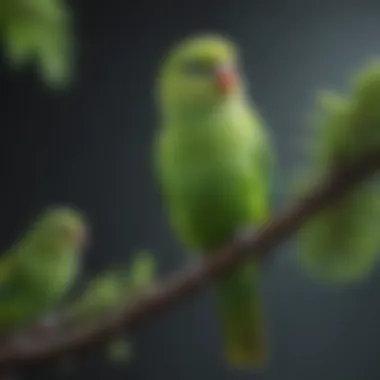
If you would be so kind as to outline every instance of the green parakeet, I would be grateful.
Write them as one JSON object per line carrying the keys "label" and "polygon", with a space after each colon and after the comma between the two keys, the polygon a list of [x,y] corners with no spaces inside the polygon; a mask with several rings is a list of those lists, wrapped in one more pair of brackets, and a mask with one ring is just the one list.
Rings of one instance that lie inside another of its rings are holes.
{"label": "green parakeet", "polygon": [[83,252],[88,234],[86,221],[81,213],[70,208],[57,206],[50,208],[41,214],[28,230],[0,259],[0,332],[3,333],[14,328],[27,324],[53,309],[67,292],[76,279],[79,270]]}
{"label": "green parakeet", "polygon": [[[172,226],[182,242],[192,251],[205,253],[213,251],[226,243],[245,227],[261,224],[269,217],[270,186],[274,162],[267,132],[257,110],[251,105],[247,96],[245,82],[239,66],[239,54],[237,48],[231,41],[216,35],[202,35],[185,40],[172,50],[164,61],[158,76],[157,97],[161,120],[158,136],[156,141],[155,158],[159,183],[169,211]],[[255,366],[262,367],[267,361],[267,343],[262,305],[259,292],[260,266],[258,259],[254,259],[242,265],[233,273],[217,281],[217,295],[224,333],[226,358],[231,365],[239,367]]]}

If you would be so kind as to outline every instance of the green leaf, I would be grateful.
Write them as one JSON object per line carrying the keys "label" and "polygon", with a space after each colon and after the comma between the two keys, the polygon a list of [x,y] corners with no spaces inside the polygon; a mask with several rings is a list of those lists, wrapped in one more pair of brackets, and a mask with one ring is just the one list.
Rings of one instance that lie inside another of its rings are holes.
{"label": "green leaf", "polygon": [[40,77],[45,83],[54,88],[63,88],[71,83],[73,71],[73,50],[74,38],[72,34],[72,19],[70,11],[64,1],[60,0],[3,0],[4,2],[0,8],[0,35],[9,63],[13,68],[18,69],[27,63],[33,63],[37,65]]}
{"label": "green leaf", "polygon": [[156,263],[153,255],[148,251],[144,250],[137,253],[135,258],[130,269],[130,276],[131,282],[134,287],[138,289],[145,286],[150,285],[153,281],[155,277],[156,273]]}
{"label": "green leaf", "polygon": [[[325,281],[346,282],[358,281],[368,276],[380,258],[380,236],[377,231],[380,220],[379,198],[380,182],[380,174],[376,174],[328,209],[322,211],[301,227],[298,236],[299,257],[303,267],[311,274]],[[350,94],[345,98],[327,92],[321,96],[322,109],[313,143],[315,148],[311,152],[311,161],[307,181],[302,186],[316,182],[330,173],[333,168],[351,165],[371,150],[380,147],[380,63],[376,62],[364,69],[355,82]]]}

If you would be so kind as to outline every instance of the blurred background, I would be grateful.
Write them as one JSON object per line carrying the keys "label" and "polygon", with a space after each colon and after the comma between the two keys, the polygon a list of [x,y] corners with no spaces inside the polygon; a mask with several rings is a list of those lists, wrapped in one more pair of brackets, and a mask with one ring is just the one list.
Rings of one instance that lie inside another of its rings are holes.
{"label": "blurred background", "polygon": [[[88,213],[93,225],[94,240],[85,264],[86,276],[99,270],[114,259],[127,261],[132,251],[139,248],[151,248],[157,255],[160,273],[164,275],[184,264],[188,258],[171,233],[153,178],[151,164],[151,147],[155,124],[152,85],[157,64],[171,44],[190,34],[205,31],[217,31],[231,36],[242,48],[245,69],[254,99],[273,132],[280,163],[277,197],[281,202],[288,177],[302,161],[302,140],[307,133],[317,91],[323,89],[346,90],[348,78],[370,59],[380,54],[380,3],[374,0],[316,1],[286,0],[162,1],[82,0],[71,3],[79,49],[74,85],[66,91],[55,92],[42,84],[33,68],[14,73],[3,61],[1,66],[0,139],[1,168],[0,227],[1,246],[4,250],[15,238],[28,220],[46,205],[56,202],[74,204]],[[175,309],[133,332],[135,347],[134,359],[128,367],[116,367],[102,360],[99,352],[89,352],[71,373],[44,367],[27,375],[28,378],[71,379],[99,379],[232,380],[376,380],[380,378],[380,270],[361,285],[332,289],[313,284],[300,273],[294,260],[291,245],[284,245],[266,266],[263,282],[263,292],[269,316],[272,362],[265,374],[227,369],[223,359],[221,341],[212,303],[212,289],[205,289],[201,294],[178,305]]]}

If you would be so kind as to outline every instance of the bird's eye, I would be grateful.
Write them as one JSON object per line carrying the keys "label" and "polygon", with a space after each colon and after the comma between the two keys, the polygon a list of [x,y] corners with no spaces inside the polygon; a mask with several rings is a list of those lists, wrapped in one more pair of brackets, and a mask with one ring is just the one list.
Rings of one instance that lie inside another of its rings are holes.
{"label": "bird's eye", "polygon": [[183,69],[185,73],[189,75],[200,76],[207,76],[212,74],[213,73],[213,69],[212,65],[206,62],[187,62],[183,65]]}

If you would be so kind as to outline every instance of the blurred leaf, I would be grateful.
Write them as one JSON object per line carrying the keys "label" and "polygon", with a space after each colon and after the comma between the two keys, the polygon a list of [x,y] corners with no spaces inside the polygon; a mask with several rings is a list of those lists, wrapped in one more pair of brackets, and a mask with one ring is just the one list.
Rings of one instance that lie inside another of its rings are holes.
{"label": "blurred leaf", "polygon": [[72,21],[68,6],[63,0],[2,0],[0,7],[0,36],[2,40],[6,57],[13,68],[19,69],[28,63],[36,62],[42,80],[55,88],[61,88],[69,84],[74,70],[72,66],[74,38],[72,34]]}
{"label": "blurred leaf", "polygon": [[33,54],[33,44],[32,46],[33,39],[33,34],[26,34],[23,30],[23,24],[16,21],[9,25],[9,26],[5,32],[5,37],[8,50],[7,54],[9,59],[16,69],[23,65],[30,59]]}
{"label": "blurred leaf", "polygon": [[136,292],[150,284],[154,280],[156,267],[154,256],[146,251],[141,251],[135,257],[131,264],[124,267],[119,264],[116,268],[109,269],[95,276],[88,284],[83,293],[68,306],[67,315],[69,319],[77,320],[88,319],[96,319],[96,317],[112,308],[120,305],[120,302],[124,302],[133,296]]}
{"label": "blurred leaf", "polygon": [[156,264],[154,256],[148,251],[142,251],[137,254],[135,259],[131,267],[130,272],[130,276],[131,282],[136,289],[151,284],[154,279],[156,271]]}
{"label": "blurred leaf", "polygon": [[[99,318],[99,317],[124,303],[137,292],[142,289],[151,284],[155,278],[156,268],[155,258],[149,251],[140,251],[135,256],[131,264],[126,267],[119,265],[115,268],[104,271],[93,278],[88,284],[83,293],[67,306],[65,316],[66,323],[71,324],[77,324],[85,322],[91,323]],[[106,353],[109,359],[115,363],[129,363],[132,352],[132,346],[130,341],[121,339],[117,339],[106,345]]]}
{"label": "blurred leaf", "polygon": [[[380,258],[380,236],[377,230],[380,224],[379,193],[380,188],[379,173],[372,177],[338,202],[318,214],[302,226],[298,235],[298,254],[303,267],[313,276],[326,281],[343,282],[357,281],[369,275]],[[319,99],[321,108],[316,126],[316,132],[311,143],[309,171],[297,184],[297,195],[301,195],[308,185],[313,184],[330,175],[333,169],[353,164],[370,150],[380,147],[380,62],[375,62],[364,69],[355,81],[350,94],[344,98],[332,93],[322,93]]]}

